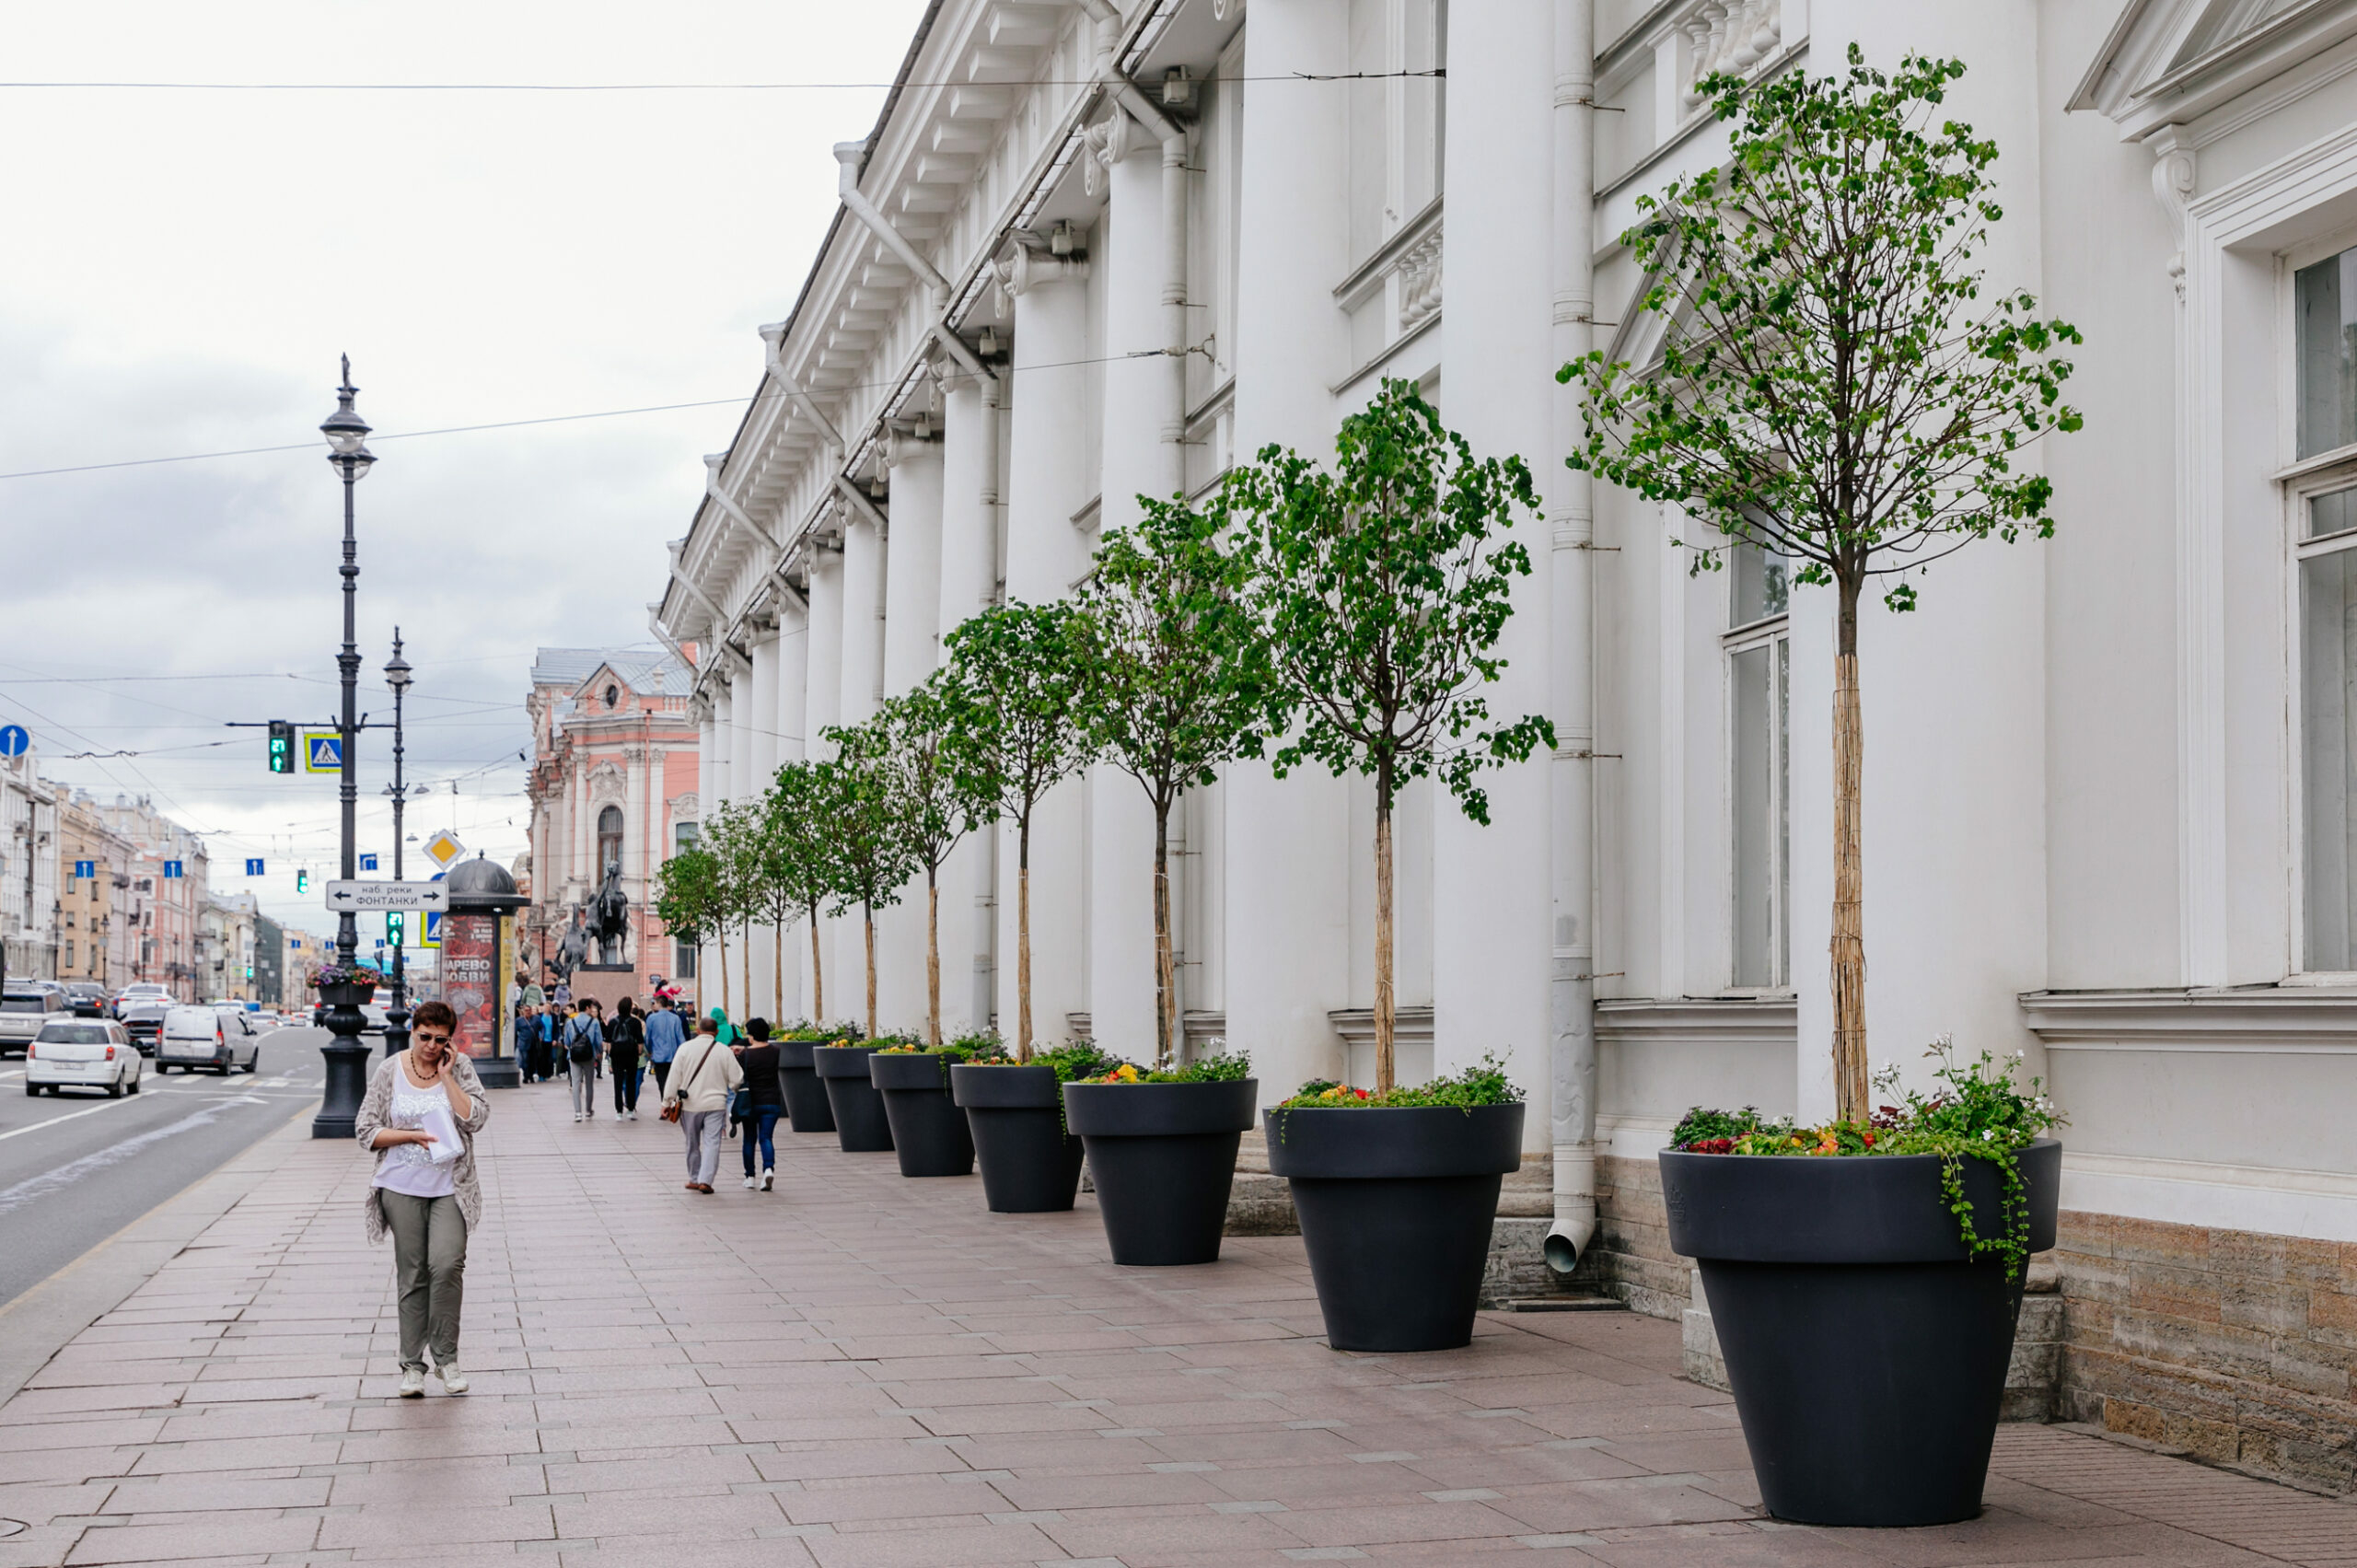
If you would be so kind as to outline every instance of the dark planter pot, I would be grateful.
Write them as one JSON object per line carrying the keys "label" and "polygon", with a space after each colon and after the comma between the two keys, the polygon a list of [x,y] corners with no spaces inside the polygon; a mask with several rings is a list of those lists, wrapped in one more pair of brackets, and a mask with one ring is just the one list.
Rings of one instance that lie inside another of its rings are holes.
{"label": "dark planter pot", "polygon": [[1065,1133],[1060,1086],[1052,1069],[1041,1065],[992,1066],[956,1064],[951,1069],[953,1098],[965,1113],[979,1162],[988,1209],[1000,1213],[1067,1212],[1074,1207],[1085,1150],[1081,1139]]}
{"label": "dark planter pot", "polygon": [[330,1006],[357,1006],[372,1002],[377,987],[373,982],[346,982],[323,983],[317,987],[320,1001]]}
{"label": "dark planter pot", "polygon": [[1525,1106],[1504,1104],[1469,1109],[1301,1109],[1264,1111],[1271,1172],[1289,1180],[1330,1346],[1347,1352],[1412,1352],[1459,1348],[1470,1342],[1503,1175],[1518,1168]]}
{"label": "dark planter pot", "polygon": [[816,1076],[824,1087],[842,1150],[845,1152],[885,1152],[895,1148],[882,1098],[873,1084],[867,1063],[877,1050],[869,1045],[818,1046],[812,1052]]}
{"label": "dark planter pot", "polygon": [[[1777,1517],[1804,1524],[1890,1527],[1953,1523],[1978,1516],[2023,1293],[1997,1260],[1970,1262],[1941,1188],[1937,1157],[1753,1157],[1664,1152],[1659,1157],[1672,1250],[1696,1259],[1765,1506]],[[2018,1156],[2028,1188],[2031,1250],[2054,1246],[2061,1152],[2059,1142],[2042,1139]],[[1986,1161],[1966,1159],[1962,1170],[1977,1231],[1991,1239],[2002,1233],[2001,1177]]]}
{"label": "dark planter pot", "polygon": [[1062,1088],[1068,1129],[1084,1144],[1114,1263],[1132,1266],[1177,1266],[1212,1262],[1218,1257],[1240,1134],[1250,1126],[1257,1099],[1257,1079],[1217,1083],[1132,1085],[1065,1084]]}
{"label": "dark planter pot", "polygon": [[787,1040],[779,1042],[780,1079],[792,1131],[798,1133],[827,1132],[837,1131],[826,1089],[817,1076],[812,1056],[818,1042]]}
{"label": "dark planter pot", "polygon": [[896,1053],[878,1051],[868,1060],[872,1081],[882,1100],[901,1173],[905,1178],[961,1177],[972,1173],[976,1150],[965,1117],[951,1097],[948,1059],[931,1051]]}

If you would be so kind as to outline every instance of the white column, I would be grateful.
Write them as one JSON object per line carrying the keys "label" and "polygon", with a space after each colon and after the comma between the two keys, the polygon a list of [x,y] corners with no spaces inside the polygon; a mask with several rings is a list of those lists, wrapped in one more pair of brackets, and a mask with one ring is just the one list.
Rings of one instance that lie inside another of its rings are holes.
{"label": "white column", "polygon": [[[842,550],[822,545],[814,548],[810,559],[806,710],[807,754],[820,761],[833,757],[835,747],[822,738],[826,729],[838,724],[842,715],[844,614],[844,557]],[[825,964],[824,1001],[829,1020],[853,1017],[858,1011],[856,992],[844,990],[846,976],[838,953],[842,922],[821,912],[819,942]],[[807,965],[808,939],[806,932],[796,961]],[[863,983],[855,973],[849,977],[855,985]],[[816,987],[805,993],[818,999]]]}
{"label": "white column", "polygon": [[[1242,455],[1273,440],[1306,453],[1330,454],[1337,412],[1326,384],[1349,365],[1350,351],[1330,289],[1347,272],[1348,91],[1255,87],[1245,87],[1237,322],[1239,356],[1234,447]],[[1265,763],[1241,762],[1224,773],[1226,1029],[1231,1047],[1251,1051],[1264,1102],[1283,1097],[1306,1078],[1341,1074],[1342,1053],[1327,1012],[1349,1004],[1349,796],[1343,784],[1312,766],[1277,782]],[[1283,5],[1257,8],[1252,18],[1247,65],[1255,77],[1349,71],[1348,9],[1342,6]]]}
{"label": "white column", "polygon": [[[965,380],[952,384],[945,396],[939,632],[944,640],[962,622],[989,606],[995,598],[999,552],[997,389]],[[988,829],[963,842],[943,871],[942,960],[945,1029],[959,1032],[987,1028],[996,1006],[993,931],[995,921],[995,831]]]}
{"label": "white column", "polygon": [[[772,722],[776,734],[776,759],[780,765],[801,760],[807,755],[809,649],[808,614],[803,607],[789,602],[781,609],[776,645],[778,650],[778,690]],[[782,1023],[804,1017],[808,1012],[807,978],[808,938],[805,917],[794,921],[784,935],[783,958],[779,958],[777,938],[772,937],[770,963],[782,966],[783,1004],[772,1001],[780,1016],[772,1022]]]}
{"label": "white column", "polygon": [[[1089,354],[1085,281],[1059,277],[1033,283],[1016,296],[1012,426],[1006,488],[1006,579],[1008,598],[1040,604],[1066,596],[1086,559],[1071,520],[1095,489],[1086,470],[1082,424],[1087,413],[1083,360]],[[1034,812],[1030,848],[1031,972],[1035,1040],[1053,1042],[1067,1037],[1067,1015],[1088,1006],[1084,952],[1084,782],[1072,779],[1051,792]],[[999,1013],[1002,1031],[1013,1040],[1017,1024],[1017,844],[1013,824],[1006,824],[999,846]]]}
{"label": "white column", "polygon": [[[1152,352],[1163,346],[1162,285],[1164,267],[1162,177],[1156,144],[1138,132],[1128,138],[1135,152],[1109,168],[1110,212],[1099,254],[1107,285],[1101,520],[1104,531],[1134,526],[1144,515],[1140,495],[1166,501],[1181,488],[1176,445],[1165,439],[1168,360]],[[1152,809],[1136,780],[1108,764],[1090,771],[1088,992],[1097,1038],[1111,1051],[1140,1063],[1150,1059],[1155,1045]]]}
{"label": "white column", "polygon": [[846,518],[842,559],[842,643],[841,722],[847,726],[859,724],[874,714],[883,689],[884,620],[886,582],[885,540],[876,525],[855,512]]}
{"label": "white column", "polygon": [[[890,475],[890,528],[886,545],[883,681],[887,697],[903,695],[933,672],[937,657],[941,589],[944,457],[940,443],[895,433],[887,444]],[[921,874],[900,891],[900,902],[878,913],[879,1019],[889,1027],[921,1034],[927,1016],[925,886]],[[945,1009],[955,988],[955,975],[945,988]]]}
{"label": "white column", "polygon": [[[758,804],[773,777],[777,761],[776,716],[780,681],[780,645],[774,631],[751,645],[752,668],[748,697],[737,718],[744,736],[746,762],[738,780],[741,799]],[[749,1016],[767,1016],[774,1011],[776,944],[771,927],[765,922],[753,926],[749,938],[747,1008]]]}
{"label": "white column", "polygon": [[[1450,10],[1449,65],[1480,88],[1449,95],[1448,188],[1446,277],[1446,365],[1442,399],[1446,424],[1467,436],[1477,457],[1537,459],[1550,449],[1555,362],[1551,353],[1551,173],[1553,59],[1549,0],[1496,0]],[[1492,822],[1476,825],[1440,790],[1434,809],[1434,1070],[1446,1074],[1497,1051],[1531,1100],[1523,1132],[1527,1151],[1550,1146],[1550,849],[1548,761],[1543,757],[1483,774]],[[1514,612],[1497,645],[1508,668],[1484,692],[1494,723],[1550,713],[1550,572],[1538,571],[1515,582]],[[1510,535],[1542,563],[1550,557],[1538,519],[1520,518]],[[1481,148],[1517,147],[1515,157],[1480,157]]]}

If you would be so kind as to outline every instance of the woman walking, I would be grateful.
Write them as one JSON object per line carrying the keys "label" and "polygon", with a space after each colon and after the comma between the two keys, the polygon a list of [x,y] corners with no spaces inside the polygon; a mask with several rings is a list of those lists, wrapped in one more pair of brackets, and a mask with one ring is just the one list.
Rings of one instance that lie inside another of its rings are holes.
{"label": "woman walking", "polygon": [[642,1052],[645,1039],[644,1026],[631,997],[618,999],[613,1018],[605,1029],[605,1040],[613,1077],[614,1113],[618,1119],[637,1120],[636,1105],[644,1074]]}
{"label": "woman walking", "polygon": [[[779,1073],[779,1049],[770,1039],[771,1028],[765,1019],[752,1018],[744,1026],[750,1041],[737,1048],[737,1057],[743,1074],[742,1147],[746,1189],[766,1191],[773,1190],[774,1173],[773,1129],[786,1109]],[[760,1165],[758,1180],[756,1175],[757,1144]]]}
{"label": "woman walking", "polygon": [[471,1060],[453,1047],[456,1014],[442,1001],[427,1001],[412,1015],[410,1049],[380,1063],[355,1119],[356,1135],[363,1147],[376,1152],[376,1170],[365,1210],[365,1232],[371,1244],[393,1236],[400,1329],[402,1398],[423,1397],[430,1349],[435,1370],[449,1394],[465,1394],[470,1384],[456,1364],[467,1240],[481,1216],[482,1200],[473,1160],[473,1138],[488,1120],[488,1105]]}
{"label": "woman walking", "polygon": [[595,1089],[598,1058],[606,1041],[598,1017],[599,1003],[593,999],[584,1001],[573,1018],[565,1026],[563,1040],[575,1122],[595,1118]]}
{"label": "woman walking", "polygon": [[679,1107],[678,1118],[685,1139],[689,1190],[712,1194],[730,1095],[744,1076],[734,1054],[718,1041],[716,1023],[708,1018],[700,1023],[698,1035],[679,1051],[666,1094],[668,1103]]}

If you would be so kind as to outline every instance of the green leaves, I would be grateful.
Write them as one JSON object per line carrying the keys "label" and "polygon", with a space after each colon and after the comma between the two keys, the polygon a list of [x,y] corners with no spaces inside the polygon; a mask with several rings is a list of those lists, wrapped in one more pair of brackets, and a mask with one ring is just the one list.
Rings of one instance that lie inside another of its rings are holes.
{"label": "green leaves", "polygon": [[1481,691],[1506,668],[1494,647],[1512,612],[1512,582],[1532,570],[1525,547],[1501,539],[1518,511],[1535,517],[1538,503],[1528,470],[1519,458],[1478,459],[1410,382],[1391,379],[1367,409],[1343,421],[1330,470],[1292,451],[1268,447],[1255,466],[1233,472],[1220,500],[1221,514],[1240,523],[1254,572],[1253,600],[1270,638],[1297,726],[1274,758],[1280,774],[1309,760],[1376,779],[1379,811],[1387,813],[1405,779],[1435,774],[1475,821],[1488,822],[1488,799],[1477,782],[1481,772],[1553,744],[1552,726],[1539,714],[1495,725]]}
{"label": "green leaves", "polygon": [[[1638,308],[1663,319],[1659,363],[1637,366],[1592,354],[1558,373],[1582,388],[1585,436],[1569,460],[1653,500],[1676,502],[1717,537],[1699,551],[1748,541],[1793,559],[1800,581],[1838,584],[1851,603],[1866,579],[1911,573],[1976,538],[2050,537],[2050,483],[2016,467],[2021,448],[2051,431],[2076,431],[2083,417],[2060,396],[2073,366],[2058,353],[2082,337],[2068,322],[2038,318],[2033,296],[2011,291],[1982,302],[1984,274],[1975,259],[2003,211],[1993,197],[1994,144],[1933,111],[1963,64],[1909,56],[1894,76],[1866,68],[1853,45],[1846,75],[1816,78],[1795,71],[1759,84],[1722,75],[1701,84],[1733,128],[1729,164],[1688,177],[1639,202],[1642,220],[1621,237],[1653,280]],[[1892,609],[1912,608],[1913,587],[1890,589]]]}
{"label": "green leaves", "polygon": [[679,853],[659,866],[652,908],[668,931],[689,943],[699,943],[716,933],[724,925],[720,860],[700,843]]}
{"label": "green leaves", "polygon": [[836,757],[817,766],[816,795],[829,844],[830,912],[841,915],[860,905],[869,912],[899,902],[899,891],[919,867],[905,823],[905,802],[897,785],[892,731],[887,714],[853,726],[830,726],[822,733],[838,749]]}
{"label": "green leaves", "polygon": [[894,803],[892,816],[911,868],[935,872],[963,835],[993,819],[996,802],[988,785],[990,769],[976,747],[978,737],[959,720],[962,709],[952,698],[945,673],[939,671],[904,695],[887,701],[870,724],[876,733],[877,755],[886,773],[885,786]]}
{"label": "green leaves", "polygon": [[1018,601],[989,609],[965,621],[946,638],[947,661],[940,676],[944,712],[961,738],[950,759],[961,790],[1026,827],[1040,797],[1086,761],[1072,628],[1074,608],[1067,603],[1031,605]]}
{"label": "green leaves", "polygon": [[819,763],[797,759],[780,766],[761,802],[758,872],[772,923],[784,927],[797,914],[811,911],[831,895],[842,873],[832,861],[833,836],[828,828],[830,780]]}

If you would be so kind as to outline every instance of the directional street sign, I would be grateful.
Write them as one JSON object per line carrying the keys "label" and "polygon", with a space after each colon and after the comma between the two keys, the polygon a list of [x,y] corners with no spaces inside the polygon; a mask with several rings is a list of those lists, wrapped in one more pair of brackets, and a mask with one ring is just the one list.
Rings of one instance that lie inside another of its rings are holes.
{"label": "directional street sign", "polygon": [[360,854],[359,858],[359,869],[365,872],[373,872],[378,870],[378,856],[374,854]]}
{"label": "directional street sign", "polygon": [[447,870],[464,852],[465,847],[452,831],[443,830],[436,832],[424,846],[424,853],[439,866]]}
{"label": "directional street sign", "polygon": [[90,860],[78,860],[74,863],[73,878],[77,879],[95,879],[95,863]]}
{"label": "directional street sign", "polygon": [[20,726],[10,724],[0,727],[0,756],[14,758],[24,754],[29,748],[30,738],[28,731]]}
{"label": "directional street sign", "polygon": [[162,863],[161,875],[165,879],[180,879],[183,877],[183,862],[180,860],[167,860]]}
{"label": "directional street sign", "polygon": [[334,912],[360,912],[409,910],[438,912],[447,909],[447,886],[437,882],[335,880],[324,883],[326,908]]}
{"label": "directional street sign", "polygon": [[248,858],[245,862],[245,875],[249,877],[258,877],[265,875],[265,861],[261,858]]}
{"label": "directional street sign", "polygon": [[343,765],[343,740],[341,735],[333,731],[305,731],[303,736],[305,750],[305,772],[341,772]]}

